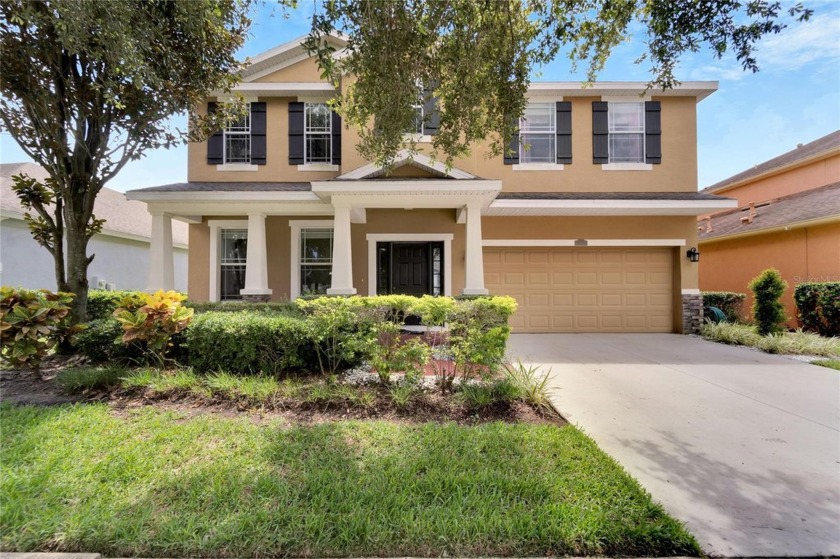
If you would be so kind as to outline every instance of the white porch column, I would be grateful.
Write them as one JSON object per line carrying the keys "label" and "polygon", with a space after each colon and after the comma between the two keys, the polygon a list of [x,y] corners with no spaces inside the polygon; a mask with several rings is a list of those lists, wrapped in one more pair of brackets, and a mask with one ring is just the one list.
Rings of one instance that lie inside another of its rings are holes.
{"label": "white porch column", "polygon": [[465,274],[465,286],[462,293],[466,295],[486,295],[490,293],[484,286],[483,251],[481,225],[481,203],[471,203],[466,206],[466,251]]}
{"label": "white porch column", "polygon": [[246,260],[245,287],[239,291],[245,300],[258,301],[267,301],[272,293],[272,290],[268,288],[267,271],[267,253],[265,223],[266,214],[255,212],[248,215],[248,232]]}
{"label": "white porch column", "polygon": [[327,291],[328,295],[354,295],[358,291],[353,287],[352,272],[351,219],[351,207],[347,205],[334,206],[335,213],[334,222],[331,286]]}
{"label": "white porch column", "polygon": [[152,221],[152,226],[149,256],[150,257],[147,290],[153,292],[161,289],[166,290],[174,290],[174,272],[171,216],[163,212],[151,211]]}

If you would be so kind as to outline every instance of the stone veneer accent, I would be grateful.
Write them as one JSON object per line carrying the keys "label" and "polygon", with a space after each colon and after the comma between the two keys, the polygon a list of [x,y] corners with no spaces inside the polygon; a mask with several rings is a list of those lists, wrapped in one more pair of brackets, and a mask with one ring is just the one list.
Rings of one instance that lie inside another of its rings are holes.
{"label": "stone veneer accent", "polygon": [[684,334],[699,334],[703,321],[703,299],[702,294],[681,294],[682,310],[682,325]]}
{"label": "stone veneer accent", "polygon": [[265,303],[269,302],[270,298],[270,294],[260,294],[256,295],[242,295],[242,300],[249,303]]}

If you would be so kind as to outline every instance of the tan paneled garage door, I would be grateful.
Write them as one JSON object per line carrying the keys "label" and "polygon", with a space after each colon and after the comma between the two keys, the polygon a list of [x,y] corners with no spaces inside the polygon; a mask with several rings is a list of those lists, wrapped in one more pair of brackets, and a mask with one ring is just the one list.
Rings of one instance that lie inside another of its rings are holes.
{"label": "tan paneled garage door", "polygon": [[484,248],[485,284],[491,294],[508,295],[516,298],[520,307],[511,320],[511,328],[517,332],[672,332],[674,327],[673,292],[673,262],[671,250],[667,248],[588,248],[578,247],[548,248],[517,248]]}

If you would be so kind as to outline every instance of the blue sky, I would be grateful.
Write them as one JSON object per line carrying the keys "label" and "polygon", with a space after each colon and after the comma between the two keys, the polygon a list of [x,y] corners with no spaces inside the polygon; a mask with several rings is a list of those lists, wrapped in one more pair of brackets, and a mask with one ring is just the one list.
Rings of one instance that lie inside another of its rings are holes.
{"label": "blue sky", "polygon": [[[757,57],[762,71],[756,74],[743,72],[733,56],[718,61],[707,51],[687,56],[681,60],[677,76],[683,80],[716,80],[720,82],[719,91],[698,105],[698,128],[699,184],[702,188],[840,128],[840,3],[836,0],[808,0],[804,3],[816,11],[811,21],[793,26],[776,36],[768,37],[760,44]],[[300,0],[298,9],[286,15],[270,6],[263,6],[255,17],[250,38],[240,53],[242,57],[251,56],[308,32],[312,4],[307,0]],[[130,163],[107,186],[121,191],[186,180],[187,159],[186,146],[174,149],[154,151],[139,161]],[[644,50],[644,35],[638,34],[615,50],[599,80],[648,80],[648,66],[632,64]],[[558,59],[534,76],[536,81],[568,81],[582,78],[582,72],[572,74],[566,60]],[[29,160],[6,133],[0,139],[0,161],[6,163]],[[183,129],[187,119],[181,116],[174,121]]]}

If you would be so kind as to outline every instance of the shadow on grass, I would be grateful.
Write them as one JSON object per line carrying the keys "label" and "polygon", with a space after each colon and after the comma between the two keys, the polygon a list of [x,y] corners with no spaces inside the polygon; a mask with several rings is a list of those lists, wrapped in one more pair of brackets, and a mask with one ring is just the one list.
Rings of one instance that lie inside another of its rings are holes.
{"label": "shadow on grass", "polygon": [[403,425],[385,422],[333,422],[310,426],[253,425],[246,419],[200,417],[188,419],[146,409],[127,419],[113,417],[103,405],[33,411],[2,409],[5,423],[3,468],[11,473],[2,482],[3,511],[0,541],[4,550],[96,551],[111,556],[434,556],[607,554],[640,555],[697,554],[695,541],[587,438],[573,428],[495,423],[472,427],[444,424]]}

